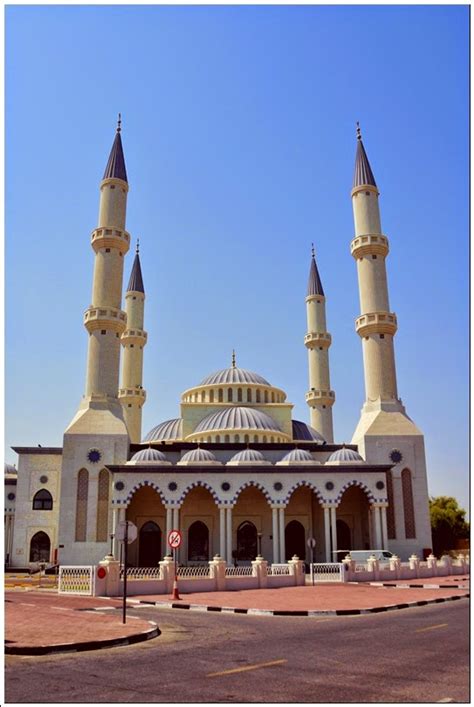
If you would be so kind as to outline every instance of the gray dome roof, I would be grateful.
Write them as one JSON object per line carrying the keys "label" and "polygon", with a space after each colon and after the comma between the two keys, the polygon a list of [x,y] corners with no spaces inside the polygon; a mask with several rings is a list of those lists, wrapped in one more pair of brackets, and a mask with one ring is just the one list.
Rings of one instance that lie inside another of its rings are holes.
{"label": "gray dome roof", "polygon": [[286,454],[281,460],[281,462],[296,463],[307,462],[316,463],[309,451],[300,449],[293,449]]}
{"label": "gray dome roof", "polygon": [[251,408],[236,406],[214,412],[202,419],[194,430],[193,434],[215,430],[232,430],[237,429],[266,430],[282,432],[280,425],[267,414],[261,411]]}
{"label": "gray dome roof", "polygon": [[138,451],[131,457],[130,462],[156,462],[160,463],[165,462],[170,463],[167,459],[165,454],[158,450],[150,448],[146,448]]}
{"label": "gray dome roof", "polygon": [[7,474],[17,474],[17,470],[16,467],[7,463],[5,463],[4,466],[4,473]]}
{"label": "gray dome roof", "polygon": [[199,385],[212,385],[236,383],[249,383],[258,384],[266,386],[272,386],[268,381],[258,374],[238,367],[231,367],[229,368],[220,370],[204,378]]}
{"label": "gray dome roof", "polygon": [[331,454],[326,463],[332,463],[336,462],[347,463],[362,462],[364,461],[361,455],[357,451],[344,447],[336,451]]}
{"label": "gray dome roof", "polygon": [[251,463],[269,463],[261,452],[253,449],[244,449],[236,454],[229,460],[228,464]]}
{"label": "gray dome roof", "polygon": [[177,418],[162,422],[153,428],[146,436],[142,442],[149,442],[165,440],[182,440],[182,418]]}
{"label": "gray dome roof", "polygon": [[210,463],[218,463],[216,458],[214,454],[208,450],[198,448],[186,452],[178,463],[178,464],[187,463],[199,463],[203,464]]}
{"label": "gray dome roof", "polygon": [[292,427],[293,439],[296,441],[313,441],[322,444],[326,443],[323,437],[317,430],[306,423],[298,420],[292,420]]}

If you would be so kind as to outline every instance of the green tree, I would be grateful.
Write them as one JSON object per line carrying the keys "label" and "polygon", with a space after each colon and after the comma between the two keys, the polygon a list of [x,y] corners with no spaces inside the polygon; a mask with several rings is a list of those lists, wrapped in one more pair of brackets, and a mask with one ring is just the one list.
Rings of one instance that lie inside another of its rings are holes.
{"label": "green tree", "polygon": [[466,511],[460,507],[456,499],[452,497],[442,496],[430,498],[429,502],[433,544],[433,551],[435,555],[440,556],[444,553],[455,548],[457,539],[469,537],[469,524],[465,519]]}

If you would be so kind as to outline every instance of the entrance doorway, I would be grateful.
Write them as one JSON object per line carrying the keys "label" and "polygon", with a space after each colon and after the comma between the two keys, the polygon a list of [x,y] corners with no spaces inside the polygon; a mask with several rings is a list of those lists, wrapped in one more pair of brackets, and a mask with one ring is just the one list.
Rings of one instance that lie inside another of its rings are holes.
{"label": "entrance doorway", "polygon": [[50,562],[50,540],[48,535],[42,531],[38,531],[32,538],[30,544],[30,551],[29,562]]}
{"label": "entrance doorway", "polygon": [[245,521],[240,524],[237,530],[237,559],[240,560],[246,561],[255,559],[257,555],[257,528],[251,521]]}
{"label": "entrance doorway", "polygon": [[286,525],[285,532],[285,538],[286,560],[292,559],[295,554],[299,559],[304,561],[306,556],[305,533],[304,526],[299,521],[293,520]]}
{"label": "entrance doorway", "polygon": [[346,551],[353,550],[351,542],[351,532],[348,524],[344,521],[339,518],[336,522],[337,538],[337,547],[342,553],[345,557]]}
{"label": "entrance doorway", "polygon": [[160,527],[154,521],[148,521],[141,527],[139,537],[139,567],[152,567],[157,566],[161,558],[161,535],[162,535]]}
{"label": "entrance doorway", "polygon": [[207,526],[201,521],[196,521],[189,527],[188,534],[188,561],[209,561],[209,531]]}

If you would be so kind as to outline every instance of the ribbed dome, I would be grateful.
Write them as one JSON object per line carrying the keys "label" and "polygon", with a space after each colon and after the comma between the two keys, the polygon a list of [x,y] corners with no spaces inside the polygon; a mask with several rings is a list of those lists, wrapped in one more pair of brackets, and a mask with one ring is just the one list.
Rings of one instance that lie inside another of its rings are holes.
{"label": "ribbed dome", "polygon": [[4,473],[7,474],[17,474],[17,470],[14,466],[7,463],[5,463],[4,466]]}
{"label": "ribbed dome", "polygon": [[186,452],[178,463],[179,464],[185,464],[192,463],[198,464],[219,463],[216,458],[214,454],[208,450],[197,448]]}
{"label": "ribbed dome", "polygon": [[130,462],[145,463],[170,463],[167,459],[165,454],[158,450],[150,448],[146,448],[138,451],[131,457]]}
{"label": "ribbed dome", "polygon": [[290,464],[295,463],[317,463],[310,453],[308,451],[300,449],[294,449],[289,452],[281,459],[279,463],[286,463]]}
{"label": "ribbed dome", "polygon": [[236,407],[228,408],[212,413],[201,420],[192,434],[215,430],[265,430],[281,432],[281,426],[267,414],[255,409],[237,406]]}
{"label": "ribbed dome", "polygon": [[293,439],[296,441],[313,441],[322,444],[326,443],[321,434],[314,428],[307,424],[301,421],[297,420],[292,420],[292,427]]}
{"label": "ribbed dome", "polygon": [[326,463],[328,464],[335,463],[355,463],[364,462],[363,458],[357,451],[344,447],[336,451],[331,454]]}
{"label": "ribbed dome", "polygon": [[244,449],[236,454],[229,460],[228,465],[249,464],[270,464],[270,462],[266,460],[263,454],[259,451],[252,449]]}
{"label": "ribbed dome", "polygon": [[258,384],[266,386],[272,386],[268,381],[258,374],[238,367],[231,367],[216,372],[203,379],[199,385],[214,385],[236,383],[249,383]]}
{"label": "ribbed dome", "polygon": [[174,440],[182,440],[182,418],[177,418],[162,422],[152,429],[146,436],[142,442],[149,442],[167,440],[169,441]]}

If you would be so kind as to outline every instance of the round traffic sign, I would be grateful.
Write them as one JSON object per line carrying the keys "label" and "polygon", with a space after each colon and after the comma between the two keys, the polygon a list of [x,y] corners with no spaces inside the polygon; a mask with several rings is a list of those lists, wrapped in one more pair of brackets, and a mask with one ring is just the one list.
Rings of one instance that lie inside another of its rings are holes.
{"label": "round traffic sign", "polygon": [[171,530],[168,535],[168,545],[173,549],[178,549],[182,541],[182,537],[180,531],[178,530]]}

